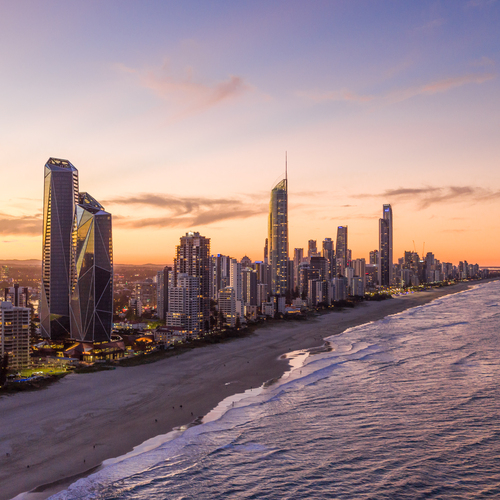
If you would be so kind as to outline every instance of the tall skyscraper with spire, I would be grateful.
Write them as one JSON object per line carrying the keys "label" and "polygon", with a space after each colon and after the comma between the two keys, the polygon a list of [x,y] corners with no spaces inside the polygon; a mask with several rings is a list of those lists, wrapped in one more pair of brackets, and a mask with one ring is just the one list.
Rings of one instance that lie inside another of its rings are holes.
{"label": "tall skyscraper with spire", "polygon": [[387,287],[393,285],[393,228],[392,209],[390,204],[383,204],[383,218],[379,219],[379,252],[378,277],[379,285]]}
{"label": "tall skyscraper with spire", "polygon": [[40,316],[41,331],[44,336],[57,340],[68,336],[70,332],[70,290],[75,274],[73,231],[76,205],[79,201],[78,171],[68,160],[51,158],[47,161],[44,170],[43,227],[42,273],[42,288],[41,293]]}
{"label": "tall skyscraper with spire", "polygon": [[269,256],[269,262],[271,273],[271,294],[277,296],[285,296],[287,289],[288,263],[288,228],[287,207],[288,203],[287,188],[287,161],[285,157],[285,177],[275,185],[271,192],[269,218],[268,234]]}

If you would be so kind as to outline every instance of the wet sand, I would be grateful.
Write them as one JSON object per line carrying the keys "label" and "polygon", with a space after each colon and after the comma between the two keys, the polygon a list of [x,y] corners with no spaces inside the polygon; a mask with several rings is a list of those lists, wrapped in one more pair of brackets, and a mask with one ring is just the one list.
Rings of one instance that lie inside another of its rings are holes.
{"label": "wet sand", "polygon": [[380,302],[364,302],[351,309],[319,315],[312,320],[279,322],[260,327],[248,337],[200,348],[150,364],[88,374],[71,374],[44,390],[0,397],[0,500],[10,499],[23,492],[33,491],[23,497],[32,500],[43,499],[62,489],[106,460],[125,454],[148,439],[186,424],[207,413],[226,397],[261,385],[268,380],[279,377],[288,369],[288,362],[281,357],[285,352],[322,346],[325,337],[343,332],[347,329],[426,303],[440,296],[463,291],[471,285],[463,283],[457,285],[418,293]]}

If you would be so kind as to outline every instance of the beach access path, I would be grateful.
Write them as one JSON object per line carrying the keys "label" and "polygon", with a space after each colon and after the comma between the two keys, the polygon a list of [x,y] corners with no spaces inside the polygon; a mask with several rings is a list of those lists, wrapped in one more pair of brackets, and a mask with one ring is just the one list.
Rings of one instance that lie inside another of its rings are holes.
{"label": "beach access path", "polygon": [[226,397],[257,387],[267,381],[281,376],[288,368],[288,362],[280,357],[287,352],[322,346],[324,338],[362,324],[424,304],[440,296],[466,290],[471,284],[461,283],[456,285],[420,292],[379,302],[363,302],[355,307],[320,315],[306,321],[275,322],[259,327],[250,335],[230,341],[199,348],[150,364],[86,374],[71,374],[43,390],[0,397],[0,500],[6,500],[44,485],[40,490],[25,497],[34,500],[43,499],[66,487],[79,476],[100,465],[104,460],[125,454],[148,439],[163,434],[205,415]]}

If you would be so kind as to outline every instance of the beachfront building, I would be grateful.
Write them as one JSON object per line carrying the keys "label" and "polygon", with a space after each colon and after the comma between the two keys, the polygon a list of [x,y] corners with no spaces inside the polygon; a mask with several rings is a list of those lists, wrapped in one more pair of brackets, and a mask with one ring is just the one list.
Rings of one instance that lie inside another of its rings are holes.
{"label": "beachfront building", "polygon": [[379,219],[379,253],[378,257],[379,261],[378,266],[378,281],[380,286],[387,287],[391,286],[393,283],[393,230],[392,209],[390,204],[383,204],[383,218]]}
{"label": "beachfront building", "polygon": [[169,288],[169,296],[168,311],[166,314],[166,327],[181,334],[185,334],[188,339],[194,338],[200,335],[203,331],[203,317],[200,282],[200,278],[195,276],[191,276],[185,273],[180,273],[176,279],[176,285]]}
{"label": "beachfront building", "polygon": [[73,252],[73,228],[76,206],[79,202],[78,181],[78,171],[68,160],[50,158],[45,165],[44,172],[43,227],[42,278],[40,313],[40,321],[41,331],[43,335],[55,340],[67,337],[70,332],[70,287],[74,277]]}
{"label": "beachfront building", "polygon": [[[210,253],[210,239],[200,235],[198,232],[189,232],[180,238],[180,244],[176,248],[176,254],[173,271],[172,288],[178,288],[183,286],[183,283],[189,283],[189,289],[186,293],[190,301],[197,301],[196,305],[190,303],[188,309],[184,312],[190,316],[190,335],[196,336],[209,329],[210,311],[210,298],[213,274]],[[185,279],[186,275],[197,279],[198,287],[198,291],[196,297],[192,296],[195,285],[193,280],[190,281]],[[170,326],[168,322],[168,314],[167,317],[167,326]],[[192,316],[196,310],[196,317]]]}
{"label": "beachfront building", "polygon": [[0,302],[0,322],[1,344],[1,359],[6,353],[8,356],[8,367],[14,369],[20,369],[30,367],[30,341],[29,334],[31,309],[24,307],[19,307],[13,306],[11,302]]}
{"label": "beachfront building", "polygon": [[268,234],[269,248],[269,261],[271,273],[271,295],[284,296],[287,290],[288,254],[288,235],[287,202],[287,176],[285,173],[285,178],[278,182],[271,192],[269,216]]}
{"label": "beachfront building", "polygon": [[219,291],[219,299],[218,303],[219,315],[224,324],[218,325],[221,327],[225,324],[232,328],[234,328],[236,324],[236,318],[238,317],[237,310],[237,306],[236,295],[235,291],[233,287],[226,287]]}
{"label": "beachfront building", "polygon": [[112,225],[111,214],[105,211],[103,206],[87,193],[80,193],[80,202],[76,205],[74,230],[75,254],[75,263],[72,279],[70,309],[70,332],[71,338],[81,342],[99,342],[110,341],[113,322],[113,263],[112,240]]}

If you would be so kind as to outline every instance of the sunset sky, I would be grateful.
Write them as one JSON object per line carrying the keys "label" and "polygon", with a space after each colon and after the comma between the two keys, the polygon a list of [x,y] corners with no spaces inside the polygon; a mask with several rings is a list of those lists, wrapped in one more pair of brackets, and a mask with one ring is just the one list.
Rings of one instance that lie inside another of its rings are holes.
{"label": "sunset sky", "polygon": [[500,89],[498,73],[500,58],[500,0],[395,1],[98,1],[0,0],[0,199],[0,259],[41,258],[43,167],[49,157],[69,159],[79,171],[81,191],[87,191],[113,214],[115,263],[171,263],[180,236],[191,229],[211,238],[211,252],[261,260],[266,236],[270,190],[284,172],[286,150],[288,154],[290,254],[311,239],[336,238],[337,225],[347,225],[353,258],[368,258],[369,251],[378,247],[378,223],[384,202],[393,204],[395,261],[405,250],[432,251],[440,261],[500,265]]}

